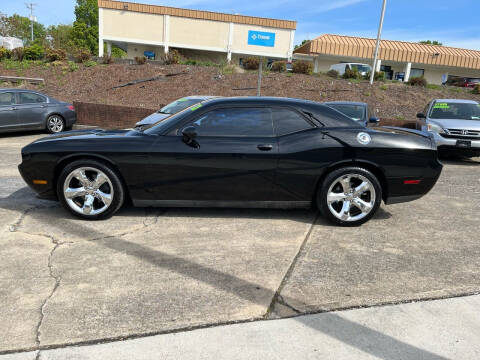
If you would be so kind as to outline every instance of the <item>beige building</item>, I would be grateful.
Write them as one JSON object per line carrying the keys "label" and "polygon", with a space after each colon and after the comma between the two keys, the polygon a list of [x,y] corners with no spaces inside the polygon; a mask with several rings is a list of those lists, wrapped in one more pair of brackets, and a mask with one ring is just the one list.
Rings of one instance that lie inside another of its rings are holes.
{"label": "beige building", "polygon": [[107,46],[106,52],[110,52],[112,43],[117,45],[126,50],[128,58],[145,55],[157,58],[168,52],[170,48],[177,48],[187,57],[208,59],[214,61],[238,61],[241,57],[252,56],[262,56],[270,58],[290,59],[292,55],[296,25],[295,21],[283,20],[183,9],[118,1],[104,0],[98,0],[99,12],[99,56],[104,56],[104,42]]}
{"label": "beige building", "polygon": [[[389,79],[402,79],[407,82],[410,77],[424,76],[429,83],[436,84],[442,84],[448,77],[467,77],[480,78],[480,51],[471,50],[441,46],[428,45],[399,41],[382,40],[380,45],[379,58],[376,71],[384,71]],[[305,44],[294,51],[294,58],[301,59],[314,62],[314,72],[327,72],[331,65],[343,62],[354,62],[372,65],[376,39],[325,34]]]}

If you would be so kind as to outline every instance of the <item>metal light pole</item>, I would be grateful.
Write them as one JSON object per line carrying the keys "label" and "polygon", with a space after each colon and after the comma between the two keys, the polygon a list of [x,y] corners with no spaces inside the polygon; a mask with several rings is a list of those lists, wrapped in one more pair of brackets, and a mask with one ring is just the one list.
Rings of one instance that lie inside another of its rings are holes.
{"label": "metal light pole", "polygon": [[383,28],[383,24],[387,0],[383,0],[382,10],[377,36],[376,45],[374,54],[374,58],[373,65],[370,77],[370,84],[373,84],[375,72],[376,72],[376,66],[379,48],[382,29]]}
{"label": "metal light pole", "polygon": [[31,39],[32,43],[34,39],[33,26],[34,28],[34,23],[35,19],[33,13],[33,9],[36,4],[32,3],[25,3],[26,7],[30,10],[31,30]]}
{"label": "metal light pole", "polygon": [[263,57],[260,57],[259,64],[258,74],[257,87],[257,91],[256,96],[260,96],[261,94],[261,84],[262,80],[263,62]]}

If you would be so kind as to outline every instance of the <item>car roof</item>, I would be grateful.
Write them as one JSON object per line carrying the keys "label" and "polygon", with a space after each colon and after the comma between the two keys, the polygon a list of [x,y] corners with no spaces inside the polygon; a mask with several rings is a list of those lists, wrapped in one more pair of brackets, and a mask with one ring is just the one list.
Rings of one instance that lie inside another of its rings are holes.
{"label": "car roof", "polygon": [[478,104],[478,102],[473,100],[465,99],[436,99],[433,101],[438,102],[444,102],[461,103],[474,104]]}
{"label": "car roof", "polygon": [[242,105],[243,104],[248,104],[252,105],[256,104],[261,105],[289,105],[293,106],[306,105],[324,105],[321,103],[302,99],[282,97],[270,97],[244,96],[240,96],[238,97],[220,97],[206,100],[204,103],[207,104],[234,104]]}
{"label": "car roof", "polygon": [[367,103],[363,102],[344,101],[343,101],[332,101],[328,102],[324,102],[323,104],[330,105],[368,105]]}
{"label": "car roof", "polygon": [[216,96],[198,95],[194,95],[192,96],[187,96],[180,98],[183,99],[195,99],[204,100],[216,98],[220,97],[221,96]]}

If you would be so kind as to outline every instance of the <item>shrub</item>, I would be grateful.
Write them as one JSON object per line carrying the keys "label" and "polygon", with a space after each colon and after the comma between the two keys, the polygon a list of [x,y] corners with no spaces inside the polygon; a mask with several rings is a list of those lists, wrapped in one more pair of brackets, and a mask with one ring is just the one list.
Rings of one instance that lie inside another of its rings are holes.
{"label": "shrub", "polygon": [[284,61],[274,61],[271,66],[271,70],[275,72],[285,72],[286,70],[286,62]]}
{"label": "shrub", "polygon": [[[374,76],[374,81],[385,81],[385,73],[382,71],[379,72],[375,71]],[[364,76],[365,80],[370,80],[371,73],[370,71]]]}
{"label": "shrub", "polygon": [[480,94],[480,84],[476,84],[472,91],[473,94]]}
{"label": "shrub", "polygon": [[112,64],[114,62],[113,57],[114,56],[110,55],[107,54],[103,56],[102,61],[103,64]]}
{"label": "shrub", "polygon": [[417,86],[426,87],[428,84],[426,79],[422,76],[423,77],[413,77],[409,79],[408,84],[412,86]]}
{"label": "shrub", "polygon": [[338,78],[339,76],[339,72],[336,70],[332,69],[330,70],[325,74],[328,76],[334,78]]}
{"label": "shrub", "polygon": [[243,63],[243,67],[248,70],[258,70],[259,66],[259,59],[255,57],[249,57],[245,59],[244,59],[242,63]]}
{"label": "shrub", "polygon": [[97,65],[97,62],[96,62],[92,60],[89,60],[85,62],[84,65],[86,67],[92,67]]}
{"label": "shrub", "polygon": [[76,50],[73,55],[77,63],[83,63],[91,59],[91,53],[89,49],[87,48],[80,48]]}
{"label": "shrub", "polygon": [[165,64],[169,65],[172,64],[179,64],[181,58],[180,54],[177,50],[173,49],[168,52],[168,54],[166,54],[164,60]]}
{"label": "shrub", "polygon": [[79,67],[76,63],[72,61],[68,61],[68,70],[71,72],[73,72],[79,69]]}
{"label": "shrub", "polygon": [[31,60],[39,60],[43,58],[45,52],[44,48],[41,45],[35,44],[32,45],[24,48],[24,59]]}
{"label": "shrub", "polygon": [[138,65],[142,65],[146,63],[147,59],[145,56],[137,56],[136,58],[135,56],[135,61]]}
{"label": "shrub", "polygon": [[123,58],[125,57],[127,53],[122,49],[118,47],[113,45],[111,49],[111,57],[116,58]]}
{"label": "shrub", "polygon": [[344,75],[343,73],[342,78],[347,79],[361,79],[362,77],[360,73],[356,69],[352,70],[350,69],[346,69]]}
{"label": "shrub", "polygon": [[52,62],[57,61],[61,61],[65,60],[67,55],[65,50],[61,49],[47,49],[45,54],[47,61]]}
{"label": "shrub", "polygon": [[6,59],[10,59],[12,55],[12,51],[4,47],[0,47],[0,60]]}
{"label": "shrub", "polygon": [[25,53],[24,49],[23,47],[19,47],[12,50],[12,56],[15,60],[22,61],[23,61]]}
{"label": "shrub", "polygon": [[300,73],[304,74],[311,75],[313,71],[313,65],[311,62],[301,61],[297,61],[293,63],[292,70],[295,73]]}

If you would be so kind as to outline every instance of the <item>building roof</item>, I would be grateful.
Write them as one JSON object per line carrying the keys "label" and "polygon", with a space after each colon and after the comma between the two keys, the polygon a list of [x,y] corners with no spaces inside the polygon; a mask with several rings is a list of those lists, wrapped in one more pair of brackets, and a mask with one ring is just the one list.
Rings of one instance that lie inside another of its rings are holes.
{"label": "building roof", "polygon": [[[382,60],[401,62],[410,62],[414,63],[456,67],[475,69],[480,69],[480,51],[457,48],[400,41],[385,40],[381,40],[380,46],[379,57]],[[342,56],[358,58],[372,59],[375,47],[376,39],[326,34],[324,34],[296,49],[294,53],[313,55],[325,55]]]}
{"label": "building roof", "polygon": [[274,28],[279,28],[292,30],[296,30],[296,21],[247,16],[222,13],[178,8],[163,6],[151,5],[127,2],[107,0],[98,0],[98,7],[101,8],[132,11],[160,15],[167,15],[191,18],[227,22],[231,22],[241,24],[255,25]]}

